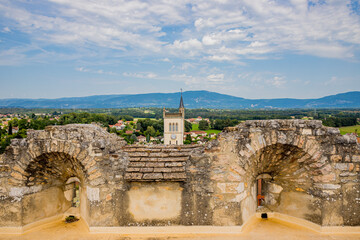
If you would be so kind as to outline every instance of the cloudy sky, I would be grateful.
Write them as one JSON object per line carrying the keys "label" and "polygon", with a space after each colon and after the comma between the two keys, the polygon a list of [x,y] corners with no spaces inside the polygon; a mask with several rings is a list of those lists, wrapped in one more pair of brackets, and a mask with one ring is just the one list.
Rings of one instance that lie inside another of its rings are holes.
{"label": "cloudy sky", "polygon": [[343,92],[360,90],[360,0],[185,0],[100,0],[0,0],[0,98],[50,98],[107,94],[120,94],[162,92],[178,92],[181,87],[185,90],[208,90],[248,98],[313,98]]}

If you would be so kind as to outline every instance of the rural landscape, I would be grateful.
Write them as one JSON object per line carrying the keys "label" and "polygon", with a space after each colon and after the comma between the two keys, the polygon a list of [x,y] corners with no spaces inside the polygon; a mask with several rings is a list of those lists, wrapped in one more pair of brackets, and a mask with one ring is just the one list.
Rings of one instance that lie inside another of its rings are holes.
{"label": "rural landscape", "polygon": [[360,240],[360,0],[181,0],[177,1],[155,0],[42,0],[0,0],[0,240],[127,240],[131,239],[152,240],[248,240],[287,239]]}
{"label": "rural landscape", "polygon": [[[22,99],[8,99],[0,100],[0,104],[4,104],[0,110],[1,143],[0,152],[4,152],[13,138],[26,138],[26,129],[42,130],[51,125],[62,125],[78,123],[83,124],[96,124],[104,128],[110,133],[114,133],[123,138],[130,144],[138,143],[149,143],[158,144],[163,143],[164,123],[162,117],[161,98],[156,93],[151,96],[142,95],[138,96],[122,96],[121,102],[116,103],[119,108],[76,108],[86,106],[94,106],[104,99],[119,99],[119,96],[94,96],[97,100],[92,103],[87,96],[86,103],[79,104],[80,100],[69,99],[41,100],[40,106],[33,103],[40,100]],[[185,100],[185,106],[200,108],[186,108],[185,133],[192,136],[187,138],[186,144],[204,143],[216,138],[216,135],[226,127],[232,127],[246,120],[289,119],[321,120],[324,126],[340,128],[340,134],[353,134],[360,138],[360,92],[355,92],[326,97],[320,100],[307,100],[283,99],[282,108],[275,106],[264,108],[258,107],[254,108],[244,107],[241,103],[232,105],[231,109],[225,109],[228,103],[225,99],[233,97],[210,92],[203,92],[200,101],[198,92],[184,92],[184,97],[193,95],[197,95],[196,102],[194,97]],[[180,93],[175,94],[160,94],[167,98],[166,106],[176,107],[176,98]],[[135,106],[145,106],[146,102],[155,103],[157,107],[129,107],[125,104],[122,108],[122,101]],[[308,105],[301,105],[301,108],[289,108],[283,106],[296,106],[295,101],[302,101]],[[259,105],[271,104],[275,100],[267,100],[257,101]],[[49,108],[49,106],[57,106],[67,104],[67,108]],[[205,108],[208,106],[221,106],[221,108]],[[138,99],[136,103],[127,98]],[[37,106],[37,108],[29,108],[29,106]],[[111,100],[113,105],[117,101]]]}

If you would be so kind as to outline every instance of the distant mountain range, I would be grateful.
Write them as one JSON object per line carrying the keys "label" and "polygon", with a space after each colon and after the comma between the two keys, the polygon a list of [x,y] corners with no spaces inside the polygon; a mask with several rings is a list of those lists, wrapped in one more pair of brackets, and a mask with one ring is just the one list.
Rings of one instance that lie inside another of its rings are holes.
{"label": "distant mountain range", "polygon": [[[207,91],[188,91],[183,93],[185,108],[201,108],[234,109],[269,109],[276,108],[280,109],[293,108],[360,108],[360,91],[356,91],[338,94],[315,99],[293,99],[289,98],[271,99],[248,99]],[[51,99],[0,99],[0,107],[7,108],[11,107],[30,108],[117,108],[140,107],[160,107],[175,108],[179,106],[180,93],[151,93],[147,94],[137,94],[105,95],[100,95],[84,97],[78,97]]]}

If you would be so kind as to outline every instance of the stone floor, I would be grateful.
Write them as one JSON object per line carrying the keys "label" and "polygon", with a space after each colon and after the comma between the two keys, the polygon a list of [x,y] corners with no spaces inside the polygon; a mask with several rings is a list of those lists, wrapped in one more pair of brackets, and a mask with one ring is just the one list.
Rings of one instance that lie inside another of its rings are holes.
{"label": "stone floor", "polygon": [[183,236],[185,235],[178,236],[174,235],[170,236],[158,237],[149,235],[133,236],[123,236],[119,234],[92,234],[88,233],[85,224],[81,221],[69,224],[60,221],[52,223],[35,231],[32,231],[22,235],[14,235],[6,234],[0,235],[0,240],[80,240],[128,240],[132,239],[165,240],[175,239],[178,240],[192,239],[221,240],[239,240],[243,239],[249,240],[274,239],[279,240],[286,239],[297,240],[310,239],[319,240],[332,239],[351,240],[360,239],[360,234],[334,234],[330,235],[317,233],[301,227],[282,224],[271,220],[259,220],[247,227],[238,235],[234,235],[230,236],[222,235],[203,236],[199,235]]}

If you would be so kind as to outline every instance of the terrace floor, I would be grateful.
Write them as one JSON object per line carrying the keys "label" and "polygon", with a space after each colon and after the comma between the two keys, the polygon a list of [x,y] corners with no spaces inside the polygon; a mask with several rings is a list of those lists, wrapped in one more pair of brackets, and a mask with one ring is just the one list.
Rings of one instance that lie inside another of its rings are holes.
{"label": "terrace floor", "polygon": [[213,235],[206,235],[200,234],[159,236],[148,234],[143,234],[140,232],[135,235],[109,234],[102,234],[89,233],[86,226],[82,220],[74,223],[66,223],[62,221],[53,222],[34,230],[21,235],[5,234],[0,235],[0,240],[74,240],[128,240],[132,239],[165,240],[169,240],[173,239],[180,240],[190,239],[223,240],[240,240],[244,239],[249,240],[274,239],[279,240],[286,239],[299,240],[306,239],[323,240],[328,239],[351,240],[360,239],[360,234],[321,234],[305,228],[293,225],[276,222],[276,220],[265,220],[259,219],[247,226],[241,233],[234,235],[219,234]]}

